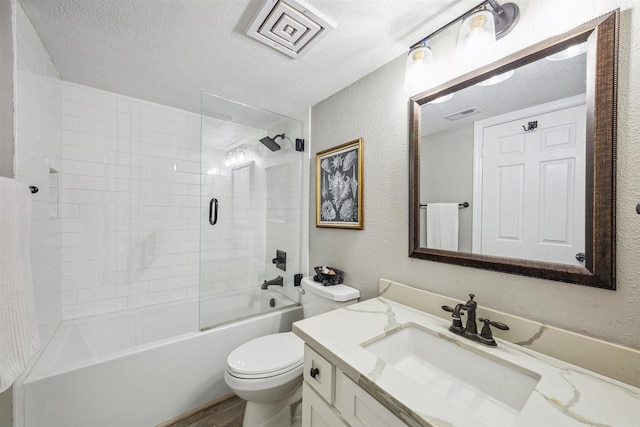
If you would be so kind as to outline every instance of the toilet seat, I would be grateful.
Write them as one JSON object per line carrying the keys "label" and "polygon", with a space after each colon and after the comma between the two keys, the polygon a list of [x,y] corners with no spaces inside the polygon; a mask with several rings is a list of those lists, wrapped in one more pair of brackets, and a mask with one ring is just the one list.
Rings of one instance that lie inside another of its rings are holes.
{"label": "toilet seat", "polygon": [[303,363],[304,341],[291,332],[267,335],[251,340],[241,345],[231,352],[227,359],[227,371],[235,378],[255,379],[273,377],[300,368]]}

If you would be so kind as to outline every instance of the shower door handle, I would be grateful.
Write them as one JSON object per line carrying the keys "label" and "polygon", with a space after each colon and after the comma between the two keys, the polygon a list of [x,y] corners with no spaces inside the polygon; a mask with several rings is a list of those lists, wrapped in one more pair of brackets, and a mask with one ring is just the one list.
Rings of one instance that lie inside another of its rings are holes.
{"label": "shower door handle", "polygon": [[218,202],[217,198],[211,198],[209,205],[209,223],[212,225],[216,225],[218,218]]}

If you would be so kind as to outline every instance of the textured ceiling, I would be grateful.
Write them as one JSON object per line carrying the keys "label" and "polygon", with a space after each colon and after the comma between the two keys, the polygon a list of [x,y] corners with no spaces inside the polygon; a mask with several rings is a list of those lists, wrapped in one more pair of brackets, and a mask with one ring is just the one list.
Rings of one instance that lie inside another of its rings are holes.
{"label": "textured ceiling", "polygon": [[476,0],[307,0],[308,4],[337,24],[337,28],[302,58],[293,59],[248,37],[244,32],[262,4],[262,0],[19,0],[22,6],[56,64],[62,79],[199,113],[202,91],[289,116],[300,113],[407,51],[410,45],[476,4]]}

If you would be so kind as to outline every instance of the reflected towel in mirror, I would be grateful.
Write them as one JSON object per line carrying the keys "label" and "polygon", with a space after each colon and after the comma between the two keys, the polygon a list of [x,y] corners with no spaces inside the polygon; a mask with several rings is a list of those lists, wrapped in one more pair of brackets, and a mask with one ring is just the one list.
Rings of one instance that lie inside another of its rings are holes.
{"label": "reflected towel in mirror", "polygon": [[429,203],[427,207],[426,224],[426,232],[427,248],[434,249],[457,251],[458,247],[459,213],[458,203]]}

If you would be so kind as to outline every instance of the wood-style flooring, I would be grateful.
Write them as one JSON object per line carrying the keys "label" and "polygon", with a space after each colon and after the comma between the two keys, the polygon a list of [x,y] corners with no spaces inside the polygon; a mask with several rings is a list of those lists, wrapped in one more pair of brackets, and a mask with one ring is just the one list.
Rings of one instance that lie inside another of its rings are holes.
{"label": "wood-style flooring", "polygon": [[203,410],[171,424],[165,424],[164,427],[241,427],[242,425],[246,402],[235,395],[225,400]]}

